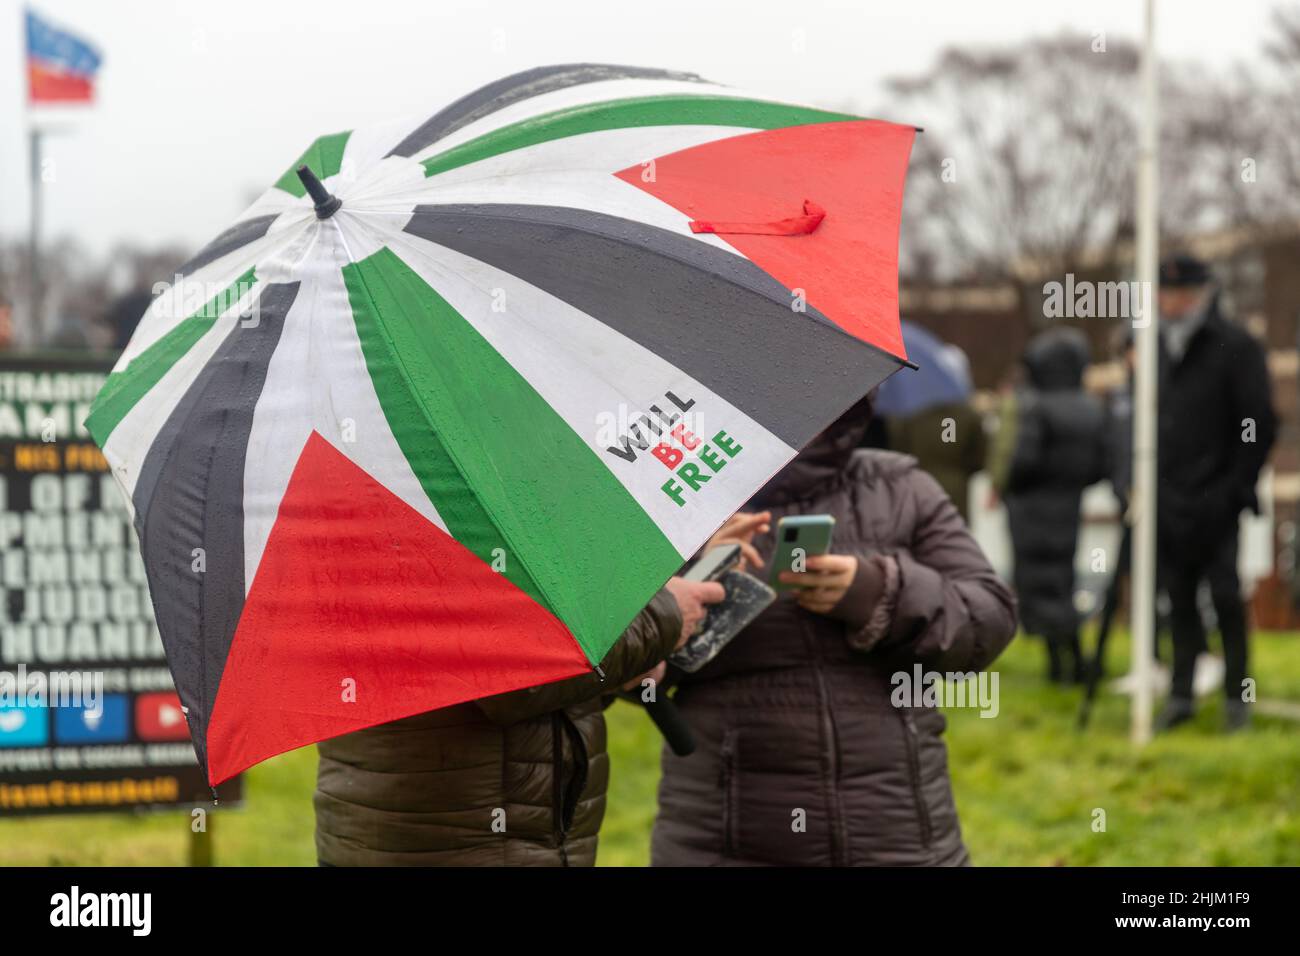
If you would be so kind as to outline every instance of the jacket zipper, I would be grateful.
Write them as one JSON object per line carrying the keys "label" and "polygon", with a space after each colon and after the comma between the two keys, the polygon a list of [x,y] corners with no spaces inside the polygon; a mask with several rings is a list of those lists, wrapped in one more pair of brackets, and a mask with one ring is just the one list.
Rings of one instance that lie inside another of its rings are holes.
{"label": "jacket zipper", "polygon": [[817,684],[820,716],[824,741],[824,764],[828,773],[827,798],[833,867],[847,865],[845,836],[843,832],[843,821],[839,803],[839,780],[840,776],[838,734],[823,670],[823,658],[816,637],[806,626],[803,633],[812,653]]}
{"label": "jacket zipper", "polygon": [[735,834],[737,812],[735,788],[736,740],[736,730],[725,730],[720,749],[720,778],[719,782],[722,795],[723,858],[732,858],[737,855],[738,843]]}
{"label": "jacket zipper", "polygon": [[562,715],[557,711],[551,714],[552,754],[552,818],[554,846],[558,849],[566,867],[568,861],[564,845],[565,839],[564,810],[563,761],[563,743],[564,733],[561,725]]}
{"label": "jacket zipper", "polygon": [[900,717],[905,729],[905,741],[908,759],[910,780],[921,834],[922,845],[928,849],[932,842],[932,822],[925,802],[921,778],[919,740],[919,734],[914,717],[909,709],[899,709]]}

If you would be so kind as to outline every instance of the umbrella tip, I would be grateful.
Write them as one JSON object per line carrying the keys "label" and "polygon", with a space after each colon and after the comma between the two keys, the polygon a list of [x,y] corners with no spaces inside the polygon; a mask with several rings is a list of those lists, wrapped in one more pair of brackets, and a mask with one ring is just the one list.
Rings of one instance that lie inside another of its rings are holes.
{"label": "umbrella tip", "polygon": [[311,169],[305,164],[298,167],[296,172],[307,192],[314,201],[317,219],[326,219],[333,215],[342,205],[341,200],[329,193]]}

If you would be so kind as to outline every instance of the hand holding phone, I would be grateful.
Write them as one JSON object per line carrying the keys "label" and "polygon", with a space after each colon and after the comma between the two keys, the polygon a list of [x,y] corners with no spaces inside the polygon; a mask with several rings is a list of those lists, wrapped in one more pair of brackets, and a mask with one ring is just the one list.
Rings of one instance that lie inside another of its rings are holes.
{"label": "hand holding phone", "polygon": [[807,558],[807,570],[801,574],[785,573],[798,589],[796,596],[797,603],[806,610],[819,614],[827,614],[843,599],[859,571],[859,561],[855,556],[839,554],[818,555]]}
{"label": "hand holding phone", "polygon": [[756,534],[763,534],[770,530],[771,513],[766,511],[756,513],[737,512],[715,533],[708,543],[707,549],[711,550],[726,545],[736,545],[741,551],[741,561],[731,569],[744,571],[765,566],[761,556],[751,542]]}
{"label": "hand holding phone", "polygon": [[770,569],[769,583],[776,591],[786,591],[805,586],[815,586],[812,581],[805,582],[802,575],[809,571],[808,560],[815,556],[826,555],[830,550],[835,521],[829,514],[788,516],[779,520],[776,531],[776,545]]}

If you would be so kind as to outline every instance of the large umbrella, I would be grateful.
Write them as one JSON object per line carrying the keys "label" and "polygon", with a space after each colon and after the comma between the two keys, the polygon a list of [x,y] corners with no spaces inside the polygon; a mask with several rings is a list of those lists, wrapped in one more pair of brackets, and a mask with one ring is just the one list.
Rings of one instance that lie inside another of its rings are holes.
{"label": "large umbrella", "polygon": [[277,752],[415,713],[580,674],[596,667],[632,617],[710,534],[819,430],[905,361],[897,319],[896,256],[902,189],[914,128],[749,97],[690,75],[615,66],[575,65],[529,70],[472,93],[429,117],[321,137],[237,222],[181,269],[184,279],[150,306],[86,422],[132,505],[159,627],[200,760],[214,784]]}

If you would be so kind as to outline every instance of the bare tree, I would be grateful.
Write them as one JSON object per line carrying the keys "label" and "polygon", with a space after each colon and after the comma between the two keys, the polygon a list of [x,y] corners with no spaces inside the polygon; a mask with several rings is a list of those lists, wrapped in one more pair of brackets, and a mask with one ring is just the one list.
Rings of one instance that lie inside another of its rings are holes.
{"label": "bare tree", "polygon": [[[890,111],[916,120],[928,130],[918,140],[909,181],[903,229],[903,270],[914,278],[1024,279],[1078,267],[1131,233],[1137,136],[1136,93],[1137,50],[1128,40],[1068,34],[985,51],[948,50],[922,75],[891,80],[889,88],[895,99]],[[1300,4],[1276,8],[1262,62],[1215,74],[1199,64],[1166,63],[1161,66],[1161,230],[1177,238],[1233,226],[1292,227],[1300,216],[1300,56]]]}
{"label": "bare tree", "polygon": [[1272,36],[1265,46],[1265,57],[1274,74],[1265,81],[1270,84],[1269,109],[1265,122],[1271,135],[1269,139],[1277,172],[1280,196],[1286,214],[1300,217],[1300,2],[1274,8],[1271,25]]}
{"label": "bare tree", "polygon": [[[118,310],[129,299],[135,321],[142,315],[156,283],[173,282],[175,270],[186,258],[185,250],[175,246],[145,247],[119,242],[103,257],[92,256],[79,242],[64,235],[46,244],[42,249],[43,270],[48,277],[51,327],[38,329],[19,325],[18,346],[35,349],[52,345],[108,346],[115,337]],[[28,251],[26,243],[0,243],[0,295],[22,304],[30,294]]]}
{"label": "bare tree", "polygon": [[1231,226],[1258,228],[1293,227],[1300,216],[1300,40],[1300,4],[1275,8],[1260,64],[1241,64],[1224,76],[1209,77],[1202,68],[1190,66],[1166,70],[1162,172],[1167,184],[1161,195],[1167,227],[1184,234]]}
{"label": "bare tree", "polygon": [[888,87],[897,100],[891,111],[914,117],[927,130],[917,140],[904,219],[904,247],[908,267],[931,268],[937,277],[1015,278],[1063,268],[1087,249],[1108,245],[1131,226],[1135,144],[1131,106],[1138,54],[1132,43],[1069,34],[990,51],[948,50],[921,76],[893,79]]}

